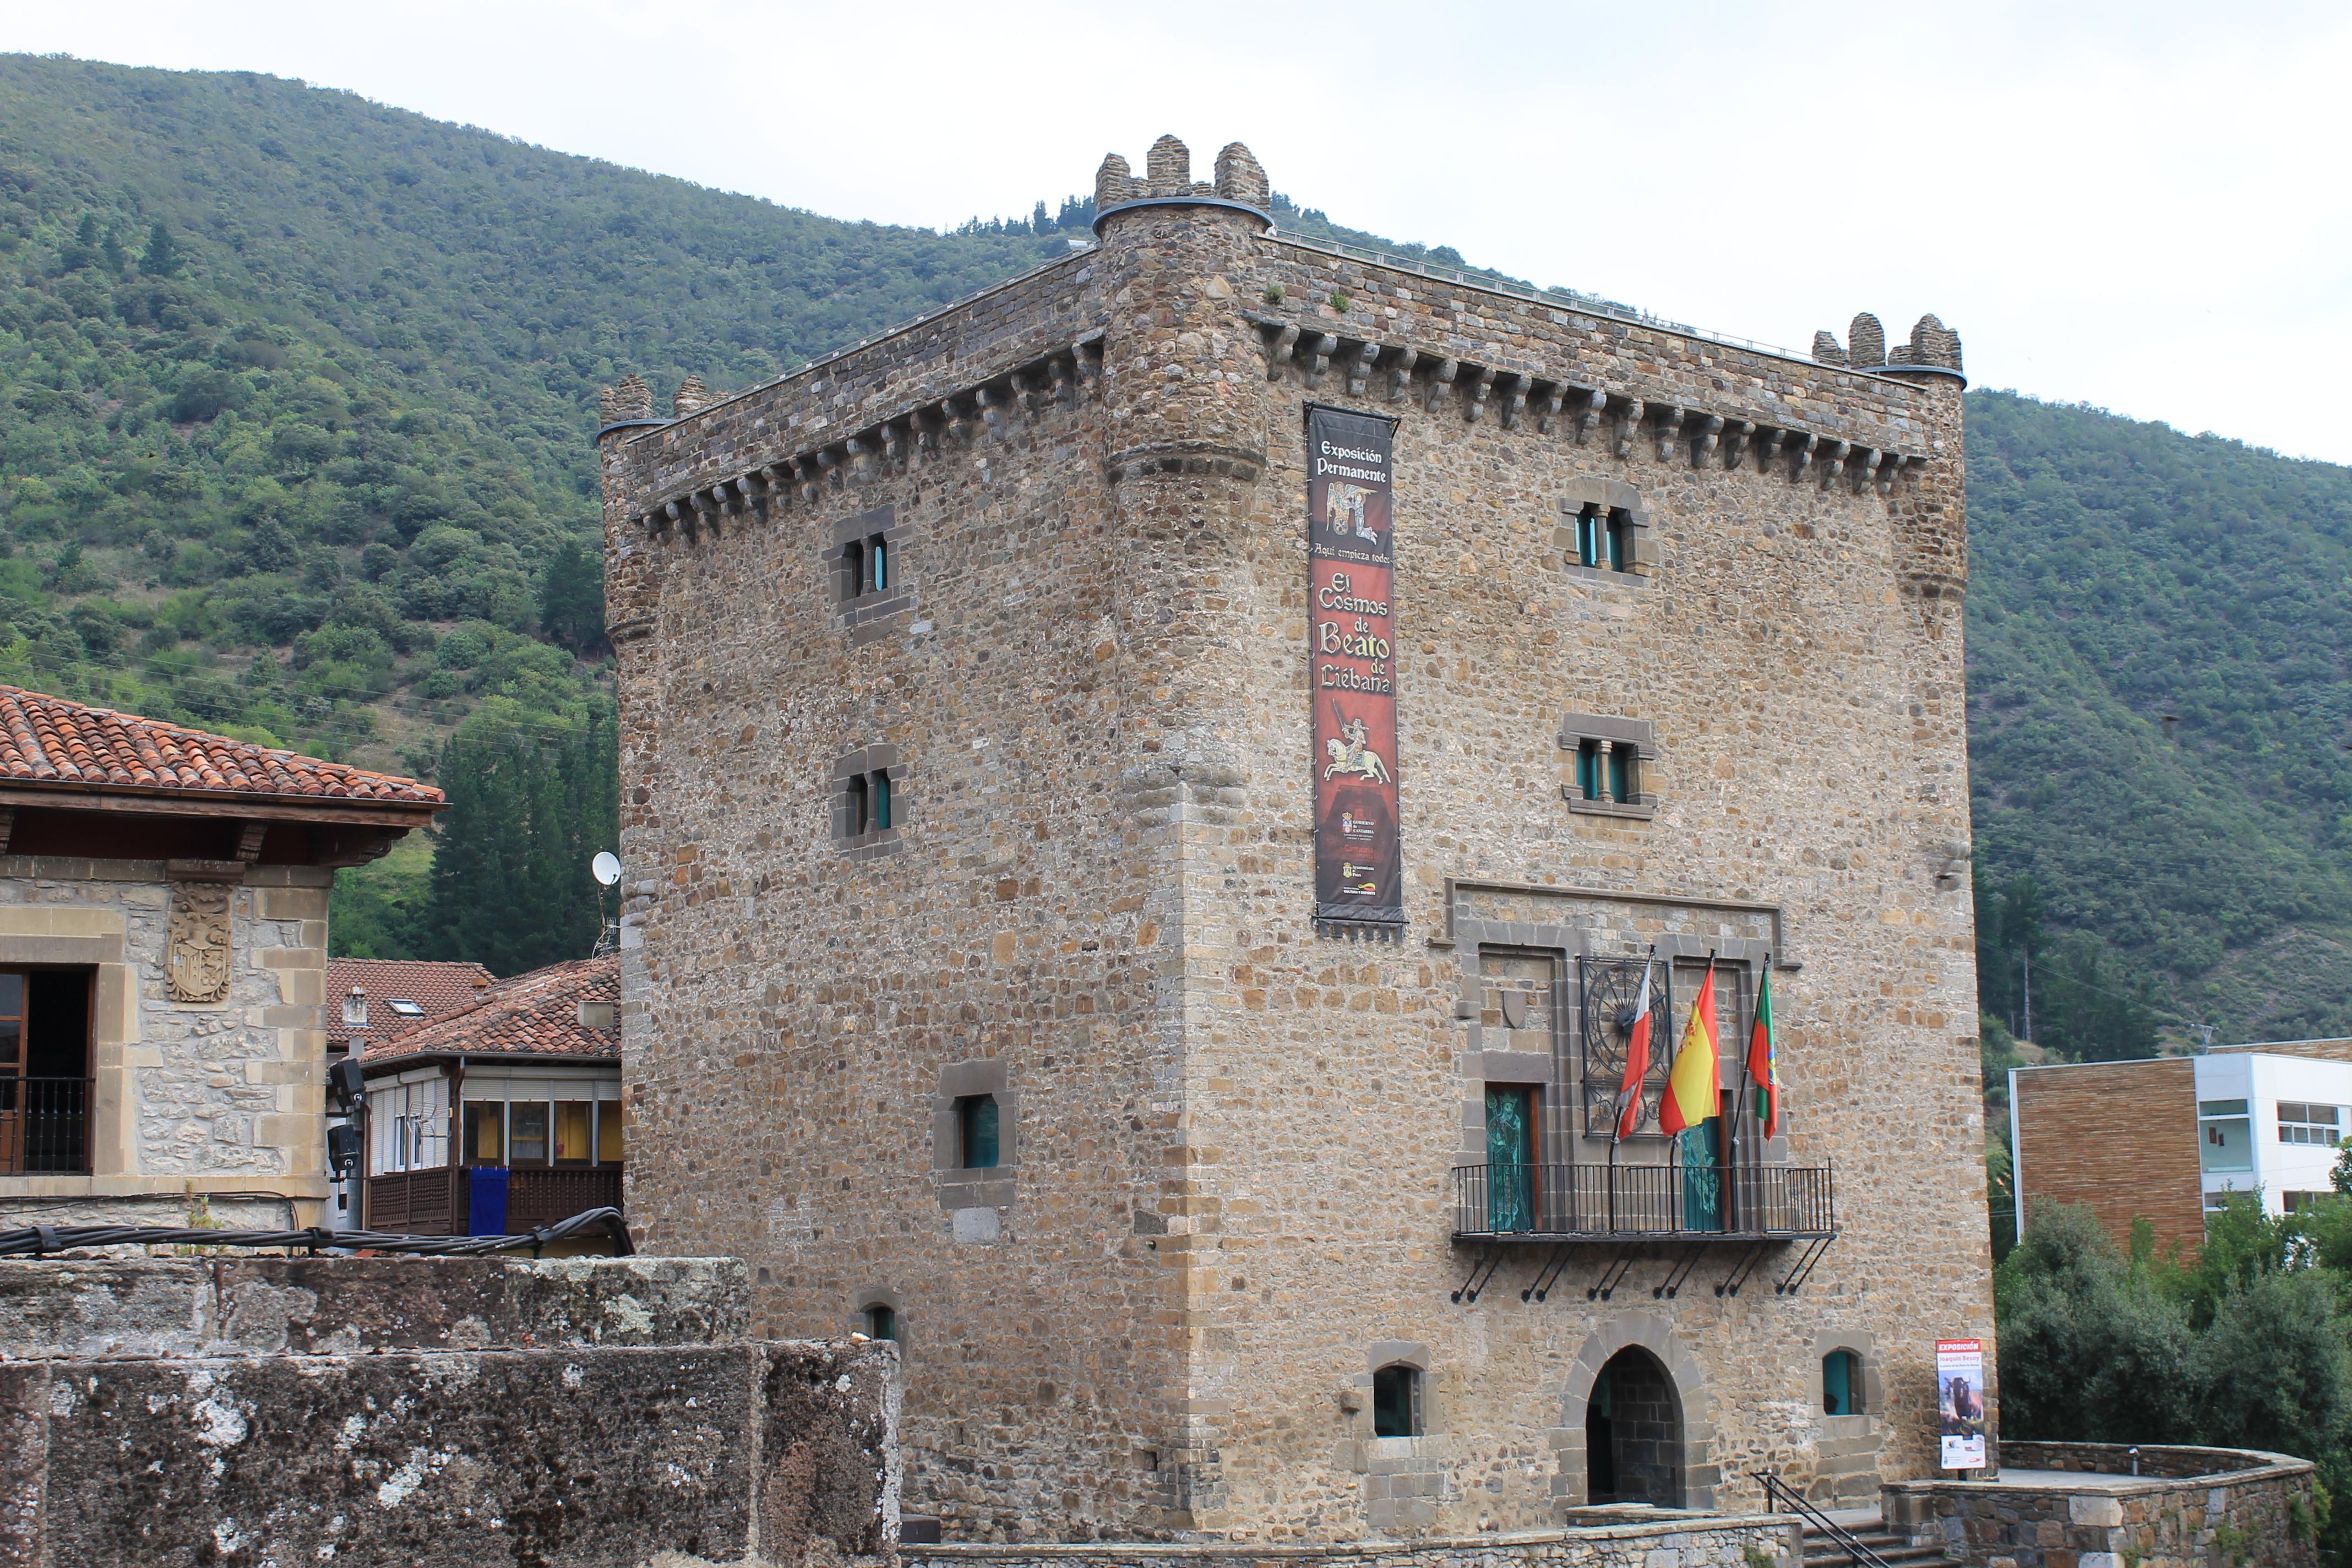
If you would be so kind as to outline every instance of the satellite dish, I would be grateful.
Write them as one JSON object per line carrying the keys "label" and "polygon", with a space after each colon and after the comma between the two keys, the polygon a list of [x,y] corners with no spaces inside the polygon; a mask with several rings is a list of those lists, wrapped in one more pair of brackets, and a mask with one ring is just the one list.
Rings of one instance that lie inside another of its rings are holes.
{"label": "satellite dish", "polygon": [[600,885],[609,888],[617,883],[622,874],[621,864],[614,854],[608,851],[599,851],[592,860],[592,873]]}

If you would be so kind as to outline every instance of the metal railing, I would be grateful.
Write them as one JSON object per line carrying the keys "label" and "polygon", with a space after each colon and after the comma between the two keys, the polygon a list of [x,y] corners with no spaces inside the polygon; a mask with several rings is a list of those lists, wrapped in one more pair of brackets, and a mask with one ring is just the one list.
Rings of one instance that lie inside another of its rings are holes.
{"label": "metal railing", "polygon": [[1797,1516],[1804,1526],[1811,1528],[1832,1542],[1849,1559],[1849,1568],[1893,1568],[1887,1561],[1777,1477],[1766,1472],[1750,1472],[1763,1486],[1768,1499],[1768,1511],[1788,1511]]}
{"label": "metal railing", "polygon": [[93,1080],[87,1078],[0,1078],[0,1174],[65,1173],[89,1173],[89,1124]]}
{"label": "metal railing", "polygon": [[1499,1239],[1627,1238],[1639,1237],[1819,1237],[1835,1235],[1833,1168],[1761,1165],[1721,1167],[1673,1164],[1470,1164],[1454,1169],[1455,1236]]}

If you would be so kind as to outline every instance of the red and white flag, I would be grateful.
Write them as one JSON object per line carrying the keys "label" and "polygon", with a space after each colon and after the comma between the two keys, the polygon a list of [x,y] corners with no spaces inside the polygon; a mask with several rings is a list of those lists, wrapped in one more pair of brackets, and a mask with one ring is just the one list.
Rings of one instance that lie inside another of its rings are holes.
{"label": "red and white flag", "polygon": [[1641,1119],[1643,1085],[1650,1066],[1651,1004],[1651,961],[1645,958],[1644,968],[1636,1003],[1635,1015],[1629,1032],[1626,1064],[1620,1096],[1620,1108],[1613,1142],[1633,1134]]}

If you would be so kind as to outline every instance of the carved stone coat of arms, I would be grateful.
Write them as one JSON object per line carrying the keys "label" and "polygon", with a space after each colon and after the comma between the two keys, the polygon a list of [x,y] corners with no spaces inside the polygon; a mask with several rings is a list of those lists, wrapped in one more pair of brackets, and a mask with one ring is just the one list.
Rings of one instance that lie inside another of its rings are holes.
{"label": "carved stone coat of arms", "polygon": [[166,971],[169,995],[175,1002],[211,1005],[225,1000],[230,985],[233,947],[230,905],[234,889],[224,885],[192,882],[175,882],[167,933]]}

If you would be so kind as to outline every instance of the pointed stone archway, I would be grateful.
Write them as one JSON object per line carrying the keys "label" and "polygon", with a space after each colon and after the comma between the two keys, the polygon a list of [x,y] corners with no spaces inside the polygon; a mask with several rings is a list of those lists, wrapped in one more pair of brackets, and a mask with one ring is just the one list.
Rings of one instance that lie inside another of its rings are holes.
{"label": "pointed stone archway", "polygon": [[[1551,1436],[1557,1459],[1553,1495],[1562,1507],[1592,1502],[1593,1458],[1591,1434],[1597,1429],[1612,1437],[1612,1452],[1601,1458],[1601,1479],[1616,1483],[1612,1495],[1619,1499],[1643,1497],[1693,1510],[1712,1510],[1720,1477],[1714,1457],[1715,1434],[1704,1375],[1690,1350],[1664,1320],[1649,1313],[1632,1313],[1605,1324],[1588,1339],[1568,1373],[1559,1426]],[[1611,1372],[1612,1394],[1622,1389],[1628,1397],[1622,1429],[1617,1415],[1596,1411],[1593,1397],[1605,1368]]]}

